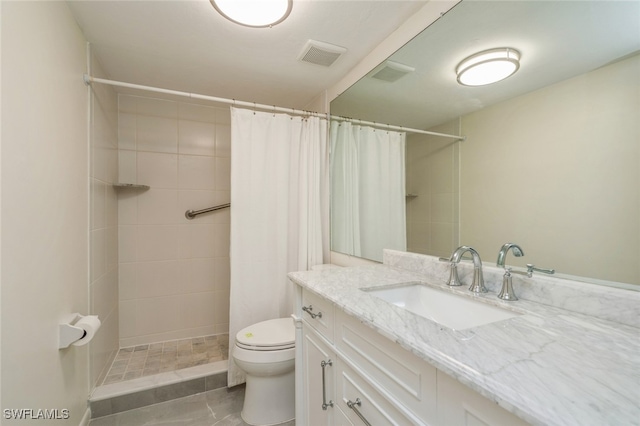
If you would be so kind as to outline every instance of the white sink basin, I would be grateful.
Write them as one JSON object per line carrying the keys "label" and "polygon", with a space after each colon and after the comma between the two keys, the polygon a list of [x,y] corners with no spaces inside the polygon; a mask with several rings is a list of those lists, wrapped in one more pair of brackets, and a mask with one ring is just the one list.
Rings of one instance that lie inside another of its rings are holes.
{"label": "white sink basin", "polygon": [[374,296],[452,329],[461,330],[503,320],[521,315],[521,314],[466,297],[435,289],[420,283],[410,283],[406,285],[366,289],[361,289]]}

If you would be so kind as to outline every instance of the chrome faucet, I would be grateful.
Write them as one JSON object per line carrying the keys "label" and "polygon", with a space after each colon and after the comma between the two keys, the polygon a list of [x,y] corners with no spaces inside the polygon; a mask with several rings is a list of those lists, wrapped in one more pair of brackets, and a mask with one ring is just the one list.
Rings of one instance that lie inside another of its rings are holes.
{"label": "chrome faucet", "polygon": [[508,251],[511,249],[513,253],[516,257],[524,256],[523,250],[517,245],[513,243],[505,243],[502,247],[499,253],[496,266],[504,268],[505,272],[503,276],[503,281],[502,288],[497,298],[508,301],[513,301],[518,300],[513,290],[512,283],[511,268],[505,267],[505,262]]}
{"label": "chrome faucet", "polygon": [[511,243],[505,243],[502,247],[499,253],[497,261],[497,266],[505,268],[505,262],[507,253],[511,249],[516,257],[524,256],[523,250],[517,244]]}
{"label": "chrome faucet", "polygon": [[475,293],[483,293],[488,291],[485,287],[482,270],[482,263],[478,252],[474,249],[468,246],[461,246],[455,250],[448,260],[450,264],[450,276],[447,284],[450,286],[461,286],[462,284],[458,276],[457,266],[465,252],[470,252],[472,256],[474,265],[474,271],[473,280],[469,290]]}
{"label": "chrome faucet", "polygon": [[506,256],[510,248],[516,257],[524,256],[524,252],[518,245],[511,243],[505,243],[502,247],[499,253],[497,261],[497,266],[504,268],[505,272],[503,278],[503,283],[502,288],[498,296],[501,300],[512,301],[518,300],[513,290],[511,272],[523,275],[525,275],[530,278],[532,277],[534,271],[550,274],[555,274],[555,269],[548,269],[538,268],[531,264],[527,264],[527,272],[515,271],[505,265]]}

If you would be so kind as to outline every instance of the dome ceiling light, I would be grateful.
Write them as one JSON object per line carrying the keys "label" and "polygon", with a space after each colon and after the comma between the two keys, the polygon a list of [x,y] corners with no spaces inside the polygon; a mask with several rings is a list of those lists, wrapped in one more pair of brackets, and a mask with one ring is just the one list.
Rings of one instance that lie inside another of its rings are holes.
{"label": "dome ceiling light", "polygon": [[461,84],[467,86],[481,86],[497,82],[507,78],[516,72],[519,68],[520,51],[510,48],[497,48],[480,52],[466,58],[456,67],[457,81]]}
{"label": "dome ceiling light", "polygon": [[214,8],[223,16],[233,22],[245,26],[259,28],[271,27],[280,23],[286,19],[292,10],[292,0],[209,0]]}

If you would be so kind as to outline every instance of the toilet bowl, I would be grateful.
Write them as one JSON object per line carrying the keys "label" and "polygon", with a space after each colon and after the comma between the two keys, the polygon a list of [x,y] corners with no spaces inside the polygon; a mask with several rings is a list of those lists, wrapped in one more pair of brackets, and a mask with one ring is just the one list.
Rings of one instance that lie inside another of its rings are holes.
{"label": "toilet bowl", "polygon": [[292,318],[282,318],[260,322],[247,327],[239,331],[236,336],[236,342],[232,354],[235,363],[246,375],[245,399],[241,415],[245,422],[252,425],[275,425],[293,420],[295,416],[295,326]]}

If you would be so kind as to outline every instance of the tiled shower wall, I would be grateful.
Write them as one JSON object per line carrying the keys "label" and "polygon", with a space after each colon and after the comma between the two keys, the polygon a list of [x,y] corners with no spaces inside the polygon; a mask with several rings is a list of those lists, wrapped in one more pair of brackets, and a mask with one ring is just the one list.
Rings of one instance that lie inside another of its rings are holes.
{"label": "tiled shower wall", "polygon": [[120,94],[119,99],[119,179],[121,183],[134,183],[151,186],[149,190],[133,189],[119,189],[118,201],[119,242],[120,347],[222,333],[228,332],[229,301],[229,250],[230,218],[229,209],[204,214],[192,220],[185,219],[185,210],[196,210],[230,202],[230,109]]}
{"label": "tiled shower wall", "polygon": [[[407,249],[411,252],[447,257],[458,246],[459,234],[458,218],[459,214],[459,143],[449,139],[427,135],[414,134],[408,136],[406,149],[407,153],[406,176],[407,208]],[[429,130],[442,133],[458,134],[459,130],[458,119]]]}

